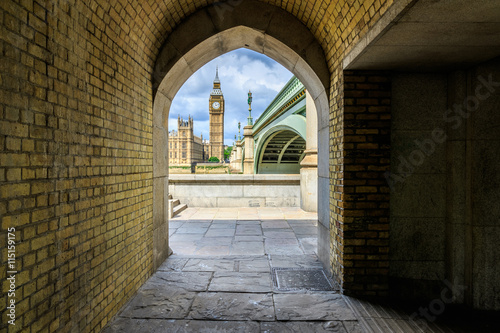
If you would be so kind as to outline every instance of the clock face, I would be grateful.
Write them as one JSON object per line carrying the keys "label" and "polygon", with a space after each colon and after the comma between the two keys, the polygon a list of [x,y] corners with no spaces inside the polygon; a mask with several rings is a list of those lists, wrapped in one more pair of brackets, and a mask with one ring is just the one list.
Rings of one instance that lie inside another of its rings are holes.
{"label": "clock face", "polygon": [[219,109],[220,107],[220,103],[218,102],[213,102],[212,107],[215,109]]}

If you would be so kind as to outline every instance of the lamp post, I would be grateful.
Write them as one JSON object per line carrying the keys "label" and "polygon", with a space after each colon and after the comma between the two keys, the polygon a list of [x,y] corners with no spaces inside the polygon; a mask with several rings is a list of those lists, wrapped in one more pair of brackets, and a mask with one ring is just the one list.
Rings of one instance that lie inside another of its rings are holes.
{"label": "lamp post", "polygon": [[249,89],[248,96],[249,113],[249,117],[247,118],[248,122],[247,125],[253,125],[253,119],[251,115],[251,108],[252,98],[252,94],[250,90]]}

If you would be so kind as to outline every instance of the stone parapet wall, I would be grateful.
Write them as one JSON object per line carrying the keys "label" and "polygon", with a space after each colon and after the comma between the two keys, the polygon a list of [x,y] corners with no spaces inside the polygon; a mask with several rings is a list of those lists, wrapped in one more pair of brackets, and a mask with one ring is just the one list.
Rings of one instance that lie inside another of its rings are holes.
{"label": "stone parapet wall", "polygon": [[169,193],[174,197],[190,207],[300,207],[300,175],[170,175],[169,180]]}

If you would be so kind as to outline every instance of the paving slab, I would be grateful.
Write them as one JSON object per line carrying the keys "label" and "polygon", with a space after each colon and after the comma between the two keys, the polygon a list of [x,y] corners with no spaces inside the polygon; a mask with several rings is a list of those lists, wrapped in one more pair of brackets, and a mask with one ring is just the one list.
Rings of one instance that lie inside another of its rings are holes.
{"label": "paving slab", "polygon": [[223,212],[225,211],[219,211],[215,216],[216,219],[234,219],[238,218],[238,214],[237,211],[229,211]]}
{"label": "paving slab", "polygon": [[193,271],[197,272],[208,271],[214,272],[215,271],[234,271],[235,264],[235,260],[226,259],[228,260],[222,259],[188,259],[182,271]]}
{"label": "paving slab", "polygon": [[214,212],[206,211],[201,211],[201,210],[197,212],[190,217],[191,220],[213,220],[213,219],[215,216],[215,210]]}
{"label": "paving slab", "polygon": [[183,227],[200,228],[209,227],[212,222],[211,220],[194,220],[196,221],[191,220],[187,220],[183,225]]}
{"label": "paving slab", "polygon": [[262,235],[262,230],[260,226],[261,225],[237,225],[236,230],[236,234],[234,235],[245,236],[257,236]]}
{"label": "paving slab", "polygon": [[[265,250],[267,255],[286,255],[286,254],[295,256],[299,254],[299,256],[304,254],[297,239],[270,239],[268,238],[264,240]],[[289,252],[286,251],[293,251]]]}
{"label": "paving slab", "polygon": [[169,245],[173,251],[174,254],[187,255],[194,254],[197,248],[197,244],[195,242],[181,241],[171,241],[170,240]]}
{"label": "paving slab", "polygon": [[287,219],[288,224],[292,227],[297,226],[317,226],[318,220],[316,219],[312,220],[302,219]]}
{"label": "paving slab", "polygon": [[266,242],[265,247],[265,253],[271,255],[282,255],[286,254],[292,256],[303,255],[304,253],[298,244],[294,245],[285,245],[287,244],[281,245],[268,245]]}
{"label": "paving slab", "polygon": [[119,317],[117,317],[109,323],[102,331],[102,333],[122,333],[145,332],[158,332],[157,330],[160,324],[164,320],[146,319],[142,319]]}
{"label": "paving slab", "polygon": [[176,233],[170,237],[170,242],[190,241],[198,241],[204,237],[204,235],[203,234],[185,233]]}
{"label": "paving slab", "polygon": [[317,238],[299,238],[299,242],[305,254],[316,254],[317,250]]}
{"label": "paving slab", "polygon": [[289,229],[290,230],[284,230],[268,229],[264,229],[264,236],[267,238],[296,238],[296,236],[294,232]]}
{"label": "paving slab", "polygon": [[181,271],[185,265],[188,261],[188,259],[176,259],[168,258],[158,269],[158,271]]}
{"label": "paving slab", "polygon": [[234,242],[263,242],[264,240],[263,236],[235,236],[234,238]]}
{"label": "paving slab", "polygon": [[329,293],[312,293],[308,294],[303,293],[299,294],[273,294],[276,312],[276,318],[279,320],[296,320],[300,321],[315,320],[357,320],[353,312],[339,294]]}
{"label": "paving slab", "polygon": [[228,255],[230,252],[230,246],[228,245],[209,245],[207,246],[203,246],[198,248],[194,253],[194,254],[198,255],[213,256]]}
{"label": "paving slab", "polygon": [[350,321],[346,320],[347,321],[343,321],[343,324],[346,329],[348,333],[365,333],[366,331],[358,320],[354,320]]}
{"label": "paving slab", "polygon": [[341,321],[327,321],[325,322],[265,322],[261,323],[261,332],[272,333],[324,333],[332,332],[343,333],[348,333],[348,332]]}
{"label": "paving slab", "polygon": [[241,272],[270,272],[270,268],[269,261],[266,255],[262,257],[258,257],[253,259],[238,260],[238,271]]}
{"label": "paving slab", "polygon": [[285,221],[281,220],[282,221],[263,221],[262,224],[262,228],[268,228],[266,229],[275,228],[290,228],[289,224]]}
{"label": "paving slab", "polygon": [[205,237],[232,237],[235,233],[235,229],[233,228],[221,228],[217,229],[210,229],[206,232]]}
{"label": "paving slab", "polygon": [[236,223],[231,221],[227,221],[231,223],[212,223],[210,226],[209,231],[215,229],[235,229],[236,227]]}
{"label": "paving slab", "polygon": [[257,213],[253,213],[255,214],[239,214],[238,216],[238,220],[260,220],[260,215]]}
{"label": "paving slab", "polygon": [[211,333],[249,333],[258,332],[259,328],[259,324],[257,322],[245,321],[203,321],[198,320],[194,321],[187,321],[179,322],[177,321],[168,326],[168,330],[162,332],[190,333],[196,332]]}
{"label": "paving slab", "polygon": [[238,219],[237,222],[238,225],[261,225],[261,221],[257,219],[255,220],[244,220]]}
{"label": "paving slab", "polygon": [[212,276],[212,272],[185,272],[169,271],[167,272],[163,271],[159,271],[149,279],[144,286],[148,288],[150,285],[155,287],[160,284],[164,288],[168,288],[181,289],[189,291],[206,291],[209,283]]}
{"label": "paving slab", "polygon": [[209,227],[191,227],[184,225],[182,227],[178,228],[176,234],[203,234],[207,232],[208,228]]}
{"label": "paving slab", "polygon": [[269,272],[254,273],[232,272],[216,272],[213,277],[208,288],[208,291],[228,292],[238,292],[261,293],[268,293],[272,291],[271,280],[271,276]]}
{"label": "paving slab", "polygon": [[174,221],[170,220],[168,224],[169,224],[169,228],[178,228],[182,226],[185,222],[186,221]]}
{"label": "paving slab", "polygon": [[215,333],[225,332],[226,333],[251,333],[260,331],[259,323],[250,321],[216,321],[194,320],[173,320],[151,319],[146,319],[124,318],[119,317],[107,327],[102,333],[135,333],[139,332],[156,333],[164,333],[168,332],[177,333],[190,333],[194,332]]}
{"label": "paving slab", "polygon": [[177,215],[175,217],[176,220],[187,220],[191,219],[192,216],[198,212],[199,208],[188,207],[188,208]]}
{"label": "paving slab", "polygon": [[197,294],[193,292],[188,292],[184,290],[171,288],[167,289],[160,286],[153,286],[149,285],[148,288],[140,288],[136,295],[120,315],[121,317],[136,318],[141,318],[146,319],[150,318],[179,319],[185,318],[190,310],[191,305]]}
{"label": "paving slab", "polygon": [[271,262],[270,260],[271,267],[296,268],[322,268],[322,263],[318,259],[316,255],[304,255],[292,257],[287,255],[271,255]]}
{"label": "paving slab", "polygon": [[187,220],[185,220],[185,222],[190,224],[195,223],[212,223],[213,219],[214,218],[208,217],[204,218],[191,218]]}
{"label": "paving slab", "polygon": [[296,235],[317,235],[318,231],[318,230],[317,226],[293,226],[292,224],[292,228]]}
{"label": "paving slab", "polygon": [[237,220],[238,219],[214,219],[210,222],[212,222],[212,224],[236,224]]}
{"label": "paving slab", "polygon": [[266,238],[264,241],[266,246],[275,246],[290,245],[294,245],[298,246],[299,244],[298,240],[295,238]]}
{"label": "paving slab", "polygon": [[230,254],[233,255],[263,255],[265,254],[264,249],[264,243],[265,242],[262,241],[258,242],[236,242],[232,245]]}
{"label": "paving slab", "polygon": [[201,246],[218,245],[231,245],[233,242],[234,238],[232,237],[208,237],[206,236],[202,238],[196,243],[201,247]]}
{"label": "paving slab", "polygon": [[282,255],[292,256],[293,255],[303,255],[304,253],[301,248],[299,243],[296,238],[267,238],[264,242],[264,246],[266,254],[277,255],[281,254]]}
{"label": "paving slab", "polygon": [[269,321],[275,320],[273,301],[272,294],[232,293],[209,292],[198,294],[194,300],[188,317],[195,319],[228,320],[246,320]]}

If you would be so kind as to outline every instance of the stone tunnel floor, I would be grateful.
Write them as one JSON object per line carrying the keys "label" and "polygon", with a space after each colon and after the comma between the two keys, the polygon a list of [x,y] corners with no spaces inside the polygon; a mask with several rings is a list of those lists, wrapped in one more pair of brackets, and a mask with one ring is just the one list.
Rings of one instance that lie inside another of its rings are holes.
{"label": "stone tunnel floor", "polygon": [[420,317],[413,322],[408,315],[418,310],[418,305],[403,310],[399,306],[377,304],[341,295],[333,282],[327,278],[316,255],[317,229],[317,214],[302,211],[298,208],[189,208],[169,222],[170,244],[173,254],[167,259],[114,319],[104,328],[104,332],[310,332],[490,332],[488,323],[465,325],[454,320],[442,323],[425,321]]}

